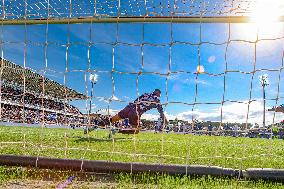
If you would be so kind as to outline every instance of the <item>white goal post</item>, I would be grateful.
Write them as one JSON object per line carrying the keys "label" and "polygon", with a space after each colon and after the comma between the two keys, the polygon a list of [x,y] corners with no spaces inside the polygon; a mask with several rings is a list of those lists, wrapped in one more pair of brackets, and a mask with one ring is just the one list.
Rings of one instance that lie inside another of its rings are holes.
{"label": "white goal post", "polygon": [[[283,159],[283,150],[284,128],[280,128],[281,122],[275,111],[266,113],[266,104],[278,106],[284,98],[281,86],[284,63],[283,43],[284,35],[265,34],[263,38],[257,23],[251,18],[258,0],[68,0],[3,0],[0,4],[0,100],[1,104],[0,145],[0,161],[8,165],[17,164],[23,160],[44,167],[46,162],[53,166],[70,168],[67,159],[75,159],[76,169],[87,170],[100,169],[99,163],[92,160],[103,160],[112,162],[121,161],[129,163],[105,164],[117,166],[118,170],[126,164],[128,172],[144,170],[151,167],[154,171],[162,167],[168,173],[177,168],[182,175],[205,169],[201,174],[207,174],[207,170],[215,175],[239,176],[248,168],[284,168]],[[156,86],[162,89],[161,103],[171,123],[158,129],[157,114],[144,114],[141,135],[118,135],[107,138],[105,133],[113,132],[116,123],[111,123],[103,128],[97,127],[96,117],[114,115],[145,92],[150,92]],[[257,79],[263,73],[273,74],[272,89],[267,92],[268,82],[261,85]],[[253,23],[257,28],[247,27],[243,33],[236,31],[237,24],[248,26]],[[83,132],[82,126],[93,127],[96,132]],[[283,14],[272,22],[283,24],[284,18]],[[277,43],[275,48],[267,48],[266,42]],[[139,167],[141,163],[155,163],[148,167]],[[9,160],[11,154],[18,156],[11,164]],[[91,74],[99,74],[92,80],[87,80]],[[267,66],[272,60],[276,62],[274,67]],[[264,59],[262,67],[258,67],[260,59]],[[276,53],[263,56],[269,50]],[[173,69],[180,64],[184,64],[181,69]],[[174,108],[178,106],[182,107],[179,112]],[[22,33],[17,33],[17,29],[21,29]],[[155,86],[155,80],[161,82]],[[48,129],[49,123],[53,129]],[[263,123],[259,128],[258,122]],[[168,112],[170,105],[172,112]],[[170,166],[178,163],[176,167]]]}

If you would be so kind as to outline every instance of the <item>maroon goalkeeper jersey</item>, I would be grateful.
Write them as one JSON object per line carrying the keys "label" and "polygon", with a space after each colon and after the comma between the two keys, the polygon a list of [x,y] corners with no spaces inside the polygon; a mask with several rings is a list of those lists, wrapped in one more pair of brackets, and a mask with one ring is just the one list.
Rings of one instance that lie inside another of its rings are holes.
{"label": "maroon goalkeeper jersey", "polygon": [[163,118],[164,118],[163,108],[160,102],[160,100],[158,96],[152,93],[146,93],[137,98],[134,102],[129,104],[129,105],[137,111],[139,116],[140,116],[147,111],[151,109],[156,108],[160,114],[160,117]]}

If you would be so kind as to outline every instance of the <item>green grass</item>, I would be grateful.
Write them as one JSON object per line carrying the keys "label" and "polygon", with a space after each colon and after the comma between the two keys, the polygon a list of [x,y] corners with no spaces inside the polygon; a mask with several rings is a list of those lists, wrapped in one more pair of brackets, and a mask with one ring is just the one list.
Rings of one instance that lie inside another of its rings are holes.
{"label": "green grass", "polygon": [[217,178],[209,176],[196,177],[184,176],[175,176],[154,174],[150,175],[146,173],[144,174],[132,175],[128,174],[124,174],[116,175],[116,181],[118,184],[117,188],[161,188],[165,189],[180,188],[184,188],[190,189],[194,188],[211,189],[222,189],[220,188],[233,189],[237,188],[240,189],[256,189],[265,188],[270,189],[275,188],[284,188],[283,184],[275,182],[270,181],[258,180],[243,180],[224,178]]}
{"label": "green grass", "polygon": [[4,182],[8,180],[17,179],[21,179],[26,178],[26,174],[22,169],[21,167],[10,167],[10,168],[8,167],[0,166],[0,183]]}
{"label": "green grass", "polygon": [[[180,175],[173,176],[161,174],[151,174],[147,173],[135,174],[127,174],[123,173],[119,174],[113,174],[99,175],[81,172],[63,171],[54,170],[26,169],[18,167],[4,167],[0,166],[0,186],[7,186],[7,183],[15,183],[14,185],[8,184],[10,188],[13,186],[18,187],[18,183],[21,183],[32,188],[38,187],[40,182],[41,182],[40,186],[47,188],[55,188],[60,184],[65,182],[68,177],[75,176],[75,178],[68,186],[68,188],[142,188],[140,189],[149,188],[161,188],[165,189],[182,188],[186,188],[190,189],[194,188],[199,189],[221,189],[219,188],[234,189],[236,188],[241,189],[277,189],[284,188],[283,183],[273,181],[255,180],[239,180],[236,178],[217,178],[209,176],[196,177],[188,176],[178,176]],[[49,181],[47,187],[45,181]]]}
{"label": "green grass", "polygon": [[170,134],[139,133],[138,135],[128,135],[116,134],[113,140],[107,139],[108,131],[96,131],[84,136],[83,130],[61,129],[33,128],[23,127],[14,127],[0,126],[0,141],[1,143],[0,154],[11,154],[37,156],[43,156],[59,158],[69,158],[95,160],[105,160],[129,162],[138,162],[193,165],[193,164],[217,166],[240,169],[253,168],[284,168],[284,152],[283,148],[284,140],[259,139],[209,136],[196,136],[170,133]]}

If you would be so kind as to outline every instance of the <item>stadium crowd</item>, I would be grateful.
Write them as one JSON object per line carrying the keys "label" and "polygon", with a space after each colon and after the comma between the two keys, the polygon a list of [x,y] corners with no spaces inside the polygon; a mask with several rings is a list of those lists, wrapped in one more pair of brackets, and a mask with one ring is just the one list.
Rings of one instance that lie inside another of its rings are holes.
{"label": "stadium crowd", "polygon": [[[174,120],[170,120],[170,124],[166,125],[163,130],[166,132],[171,132],[187,134],[201,135],[220,136],[244,137],[255,138],[275,138],[284,139],[284,125],[283,127],[284,122],[279,123],[275,125],[271,125],[265,128],[259,127],[256,123],[253,127],[250,123],[246,129],[245,124],[233,123],[224,123],[224,124],[209,122],[195,122],[194,124],[183,121],[178,122]],[[155,132],[160,132],[162,127],[163,127],[159,121],[157,121],[152,124],[145,122],[143,128],[146,130],[150,129],[151,130],[155,130]]]}
{"label": "stadium crowd", "polygon": [[[257,125],[248,124],[248,128],[246,128],[245,124],[233,123],[227,123],[221,124],[217,122],[196,122],[193,124],[186,121],[180,120],[179,121],[173,120],[169,120],[169,124],[163,126],[161,120],[153,121],[142,119],[140,123],[141,129],[142,131],[159,133],[160,132],[172,133],[187,134],[199,135],[218,136],[242,137],[257,138],[273,138],[284,139],[284,128],[283,126],[284,122],[274,126],[270,125],[270,126],[264,128]],[[114,127],[125,128],[130,128],[128,119],[125,119],[122,121],[114,123]],[[94,120],[93,124],[99,125],[99,120]]]}
{"label": "stadium crowd", "polygon": [[[55,99],[49,96],[44,96],[27,91],[24,92],[23,87],[13,83],[1,81],[1,108],[0,115],[1,121],[8,122],[36,124],[46,123],[46,124],[69,125],[74,128],[77,127],[89,125],[98,125],[101,123],[96,118],[96,116],[83,115],[76,107],[57,99]],[[249,137],[254,138],[258,137],[263,138],[268,138],[275,137],[284,139],[284,130],[282,126],[261,128],[259,127],[253,127],[249,124],[249,129],[245,128],[244,125],[234,124],[214,124],[211,122],[203,122],[195,121],[194,124],[180,120],[170,120],[169,124],[168,124],[163,127],[161,120],[155,121],[141,120],[141,129],[145,131],[153,131],[158,132],[162,131],[188,134],[189,133],[199,135],[208,135],[242,137]],[[128,119],[125,119],[117,123],[113,123],[117,127],[122,127],[126,128],[130,127]]]}
{"label": "stadium crowd", "polygon": [[35,124],[40,124],[44,122],[44,123],[48,124],[67,125],[71,123],[77,125],[81,123],[87,122],[83,117],[82,115],[76,115],[56,113],[51,111],[44,111],[39,109],[27,108],[23,108],[23,106],[6,104],[1,104],[1,121],[8,122],[22,123]]}
{"label": "stadium crowd", "polygon": [[21,105],[28,106],[31,108],[39,109],[43,108],[51,110],[61,111],[63,114],[66,110],[66,113],[80,114],[79,110],[73,106],[58,100],[54,99],[53,98],[48,96],[40,97],[42,95],[33,93],[26,91],[24,92],[22,87],[20,87],[16,85],[2,84],[1,89],[1,101],[4,102],[12,104],[16,104]]}
{"label": "stadium crowd", "polygon": [[24,87],[8,81],[2,80],[1,83],[1,121],[8,122],[24,123],[35,124],[43,123],[44,122],[50,124],[67,125],[70,123],[77,124],[87,122],[80,111],[76,107],[47,95],[43,96],[43,95],[30,92],[24,89]]}

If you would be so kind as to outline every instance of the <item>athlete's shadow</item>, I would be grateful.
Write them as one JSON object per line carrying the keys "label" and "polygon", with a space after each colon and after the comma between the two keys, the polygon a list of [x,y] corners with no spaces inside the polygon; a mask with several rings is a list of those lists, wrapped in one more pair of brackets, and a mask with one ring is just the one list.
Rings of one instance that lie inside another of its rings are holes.
{"label": "athlete's shadow", "polygon": [[84,142],[114,142],[112,141],[117,142],[128,142],[132,140],[131,138],[124,138],[120,137],[110,138],[111,139],[107,138],[95,138],[95,135],[93,138],[92,136],[86,137],[75,136],[71,138],[77,138],[77,139],[73,141],[77,143]]}

